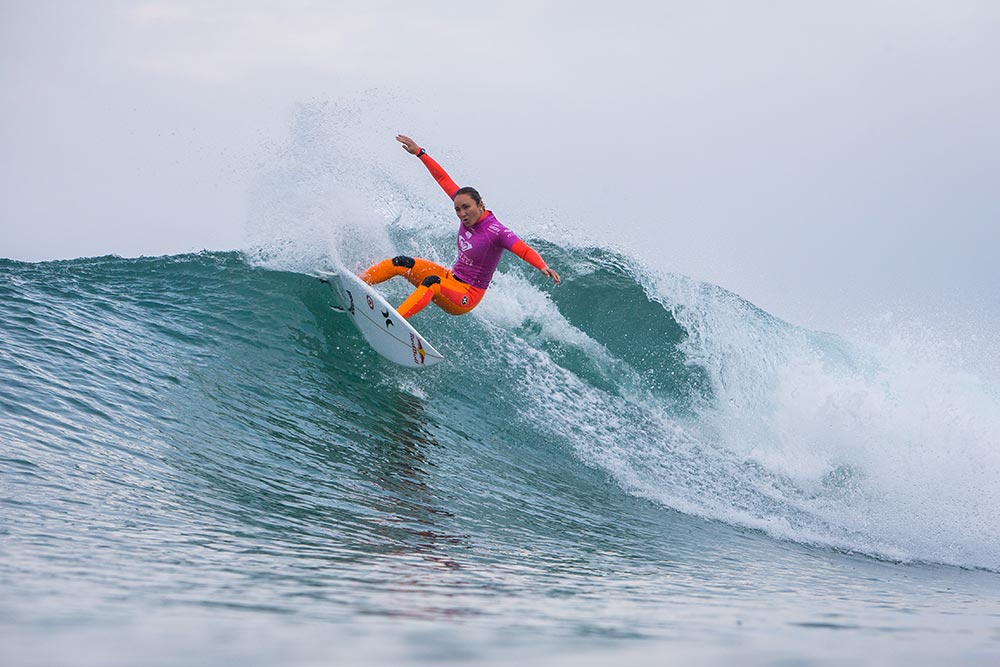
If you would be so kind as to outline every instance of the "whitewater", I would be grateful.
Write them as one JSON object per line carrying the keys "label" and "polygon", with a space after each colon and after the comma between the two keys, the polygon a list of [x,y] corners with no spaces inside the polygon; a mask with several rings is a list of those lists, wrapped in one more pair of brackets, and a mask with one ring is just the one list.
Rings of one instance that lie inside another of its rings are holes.
{"label": "whitewater", "polygon": [[[982,340],[955,340],[930,326],[887,316],[856,337],[809,330],[773,316],[729,290],[668,271],[623,251],[555,232],[528,239],[564,279],[553,289],[529,267],[508,256],[481,306],[461,319],[428,308],[413,321],[448,360],[419,374],[392,365],[371,351],[314,274],[335,261],[355,270],[397,251],[449,262],[455,223],[444,211],[374,172],[351,176],[347,196],[337,164],[293,159],[261,180],[246,249],[142,258],[102,257],[33,263],[0,259],[0,662],[13,665],[224,664],[659,664],[670,659],[698,664],[995,663],[1000,656],[1000,410],[995,360]],[[382,285],[389,301],[400,302],[409,286],[400,280]],[[365,207],[374,200],[387,223]]]}

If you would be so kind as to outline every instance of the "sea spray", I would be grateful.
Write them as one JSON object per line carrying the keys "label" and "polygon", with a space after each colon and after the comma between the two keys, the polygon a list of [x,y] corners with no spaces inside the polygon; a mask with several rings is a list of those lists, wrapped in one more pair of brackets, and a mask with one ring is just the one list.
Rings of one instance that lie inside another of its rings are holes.
{"label": "sea spray", "polygon": [[[648,265],[615,250],[581,244],[577,235],[548,224],[546,239],[528,239],[563,275],[565,283],[554,290],[514,258],[505,260],[484,303],[470,316],[456,320],[428,308],[415,323],[451,360],[450,368],[411,382],[418,394],[430,396],[475,371],[478,389],[496,398],[495,408],[525,414],[525,431],[541,433],[585,462],[609,473],[625,490],[676,510],[766,532],[779,538],[902,560],[918,560],[999,569],[1000,527],[991,517],[1000,484],[996,447],[1000,430],[995,381],[951,360],[931,341],[889,342],[806,330],[768,314],[732,292]],[[255,265],[309,273],[335,260],[354,270],[393,254],[411,254],[449,265],[454,258],[455,220],[440,193],[415,163],[408,178],[387,174],[371,156],[377,143],[372,127],[358,122],[358,113],[317,103],[301,107],[286,144],[277,145],[261,176],[247,255]],[[403,280],[381,286],[391,301],[401,301],[411,288]],[[354,354],[365,355],[364,346],[344,342]],[[892,333],[899,323],[889,321],[880,330]],[[462,400],[479,401],[474,391]]]}

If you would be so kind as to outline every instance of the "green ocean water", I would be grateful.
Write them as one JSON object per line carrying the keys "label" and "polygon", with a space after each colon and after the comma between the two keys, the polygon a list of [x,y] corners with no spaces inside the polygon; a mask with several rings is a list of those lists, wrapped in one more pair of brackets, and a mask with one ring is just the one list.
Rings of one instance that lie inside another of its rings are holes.
{"label": "green ocean water", "polygon": [[613,251],[537,243],[544,256],[563,273],[564,285],[551,290],[508,259],[484,303],[470,316],[455,319],[429,308],[413,321],[448,361],[415,374],[374,355],[346,318],[333,312],[328,290],[310,274],[268,269],[239,252],[132,259],[109,257],[42,263],[0,262],[0,663],[7,664],[606,664],[661,664],[673,660],[702,664],[995,664],[1000,657],[1000,542],[997,396],[989,381],[898,353],[783,323],[724,289],[657,272]]}

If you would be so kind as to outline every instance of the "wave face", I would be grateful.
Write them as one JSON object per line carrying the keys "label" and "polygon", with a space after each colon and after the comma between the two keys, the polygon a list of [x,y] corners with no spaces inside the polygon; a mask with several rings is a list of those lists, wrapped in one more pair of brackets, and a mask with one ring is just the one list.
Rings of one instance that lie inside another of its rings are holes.
{"label": "wave face", "polygon": [[[102,539],[139,553],[154,528],[160,539],[197,548],[219,570],[255,536],[269,536],[257,557],[275,559],[283,543],[348,561],[393,550],[444,560],[433,546],[483,540],[515,570],[533,557],[521,550],[526,534],[539,543],[560,542],[566,559],[609,545],[641,557],[646,547],[621,535],[651,521],[644,507],[611,500],[617,491],[667,510],[651,523],[675,526],[708,519],[789,541],[902,561],[918,561],[1000,571],[1000,401],[989,382],[947,360],[948,351],[926,340],[863,345],[786,324],[721,288],[654,271],[612,251],[535,243],[544,256],[562,271],[565,284],[551,290],[515,261],[506,259],[485,302],[470,317],[452,318],[430,308],[412,321],[448,359],[423,373],[406,372],[375,356],[345,318],[333,312],[327,288],[306,274],[262,268],[236,252],[135,259],[109,257],[37,264],[0,261],[0,436],[8,507],[18,505],[7,536],[38,530],[72,535],[76,550],[100,561]],[[195,577],[168,560],[157,563],[166,576]],[[37,558],[69,559],[64,545]],[[388,283],[390,300],[403,298],[405,286]],[[116,531],[75,531],[80,524]]]}

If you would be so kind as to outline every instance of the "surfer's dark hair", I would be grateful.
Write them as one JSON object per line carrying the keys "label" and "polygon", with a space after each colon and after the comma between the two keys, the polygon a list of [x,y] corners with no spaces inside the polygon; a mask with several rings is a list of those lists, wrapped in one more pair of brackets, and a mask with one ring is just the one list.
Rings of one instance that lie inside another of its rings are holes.
{"label": "surfer's dark hair", "polygon": [[453,197],[453,200],[460,195],[465,194],[470,196],[473,200],[477,206],[482,204],[482,198],[480,194],[476,189],[472,187],[467,186],[461,188],[457,191]]}

